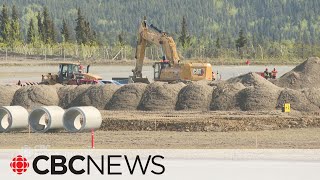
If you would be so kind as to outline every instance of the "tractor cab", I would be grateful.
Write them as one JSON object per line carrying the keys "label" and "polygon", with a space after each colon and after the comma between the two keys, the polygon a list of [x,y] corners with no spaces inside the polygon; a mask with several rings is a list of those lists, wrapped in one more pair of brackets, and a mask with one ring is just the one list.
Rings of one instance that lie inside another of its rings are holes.
{"label": "tractor cab", "polygon": [[58,79],[58,83],[62,83],[63,84],[71,79],[75,78],[75,76],[79,74],[79,68],[80,64],[78,63],[61,63],[59,64]]}

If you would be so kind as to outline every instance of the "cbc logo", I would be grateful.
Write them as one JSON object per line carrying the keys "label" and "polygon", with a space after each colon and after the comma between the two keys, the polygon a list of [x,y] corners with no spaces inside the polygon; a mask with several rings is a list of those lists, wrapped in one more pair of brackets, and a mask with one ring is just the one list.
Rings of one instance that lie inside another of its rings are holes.
{"label": "cbc logo", "polygon": [[10,162],[10,166],[13,171],[14,172],[18,174],[19,175],[24,174],[22,173],[26,172],[29,167],[29,164],[26,158],[25,158],[20,155],[16,156],[18,157],[13,158],[11,164]]}

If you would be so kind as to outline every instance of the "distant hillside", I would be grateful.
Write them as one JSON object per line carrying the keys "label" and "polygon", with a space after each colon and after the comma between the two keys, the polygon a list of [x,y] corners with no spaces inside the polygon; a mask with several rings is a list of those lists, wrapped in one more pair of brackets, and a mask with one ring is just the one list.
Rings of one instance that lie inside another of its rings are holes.
{"label": "distant hillside", "polygon": [[60,28],[62,23],[62,18],[65,17],[74,29],[75,26],[76,10],[79,6],[100,37],[104,42],[113,43],[117,40],[117,36],[122,33],[128,43],[134,44],[137,26],[142,17],[146,15],[150,22],[167,31],[175,35],[179,33],[181,26],[182,17],[186,15],[189,32],[192,36],[215,39],[217,36],[221,37],[222,45],[226,46],[232,40],[236,38],[240,29],[243,28],[251,41],[267,43],[269,41],[279,41],[288,40],[298,42],[303,42],[309,44],[319,44],[320,36],[320,16],[319,12],[320,4],[320,0],[1,0],[0,4],[16,5],[21,17],[21,23],[24,35],[26,34],[30,18],[35,18],[36,12],[42,10],[43,6],[47,6],[54,19],[56,25]]}

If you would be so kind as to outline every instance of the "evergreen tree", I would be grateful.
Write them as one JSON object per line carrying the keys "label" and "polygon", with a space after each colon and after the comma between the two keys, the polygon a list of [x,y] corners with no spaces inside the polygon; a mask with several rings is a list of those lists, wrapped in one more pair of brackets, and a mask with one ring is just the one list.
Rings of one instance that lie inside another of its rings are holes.
{"label": "evergreen tree", "polygon": [[185,16],[183,16],[181,26],[181,36],[180,34],[179,40],[183,48],[185,48],[190,45],[190,42],[191,38],[188,34],[188,30],[186,29],[188,29],[186,20]]}
{"label": "evergreen tree", "polygon": [[87,21],[85,19],[81,12],[81,10],[82,9],[78,8],[78,16],[76,20],[76,27],[75,29],[76,33],[76,37],[78,44],[87,44],[96,42],[96,35],[95,31],[92,30],[90,26],[90,23]]}
{"label": "evergreen tree", "polygon": [[220,37],[218,37],[215,44],[216,48],[215,53],[215,57],[219,57],[220,55],[221,44],[220,41]]}
{"label": "evergreen tree", "polygon": [[43,26],[44,42],[45,44],[49,44],[53,39],[52,38],[52,21],[49,16],[49,12],[47,7],[44,7],[43,16]]}
{"label": "evergreen tree", "polygon": [[44,28],[43,25],[42,18],[40,10],[37,15],[37,19],[38,33],[41,40],[42,41],[44,41],[44,38],[45,36],[43,28]]}
{"label": "evergreen tree", "polygon": [[80,44],[86,44],[87,42],[87,38],[85,33],[86,25],[84,18],[81,12],[81,10],[82,9],[78,8],[78,16],[76,20],[76,26],[75,30],[76,32],[76,39],[79,45]]}
{"label": "evergreen tree", "polygon": [[84,33],[86,41],[84,41],[84,44],[91,43],[95,40],[94,39],[90,25],[91,24],[87,21],[85,21],[85,26]]}
{"label": "evergreen tree", "polygon": [[16,7],[17,6],[13,5],[12,9],[12,13],[11,30],[11,38],[12,42],[17,42],[21,41],[20,31],[20,27],[18,14],[16,8]]}
{"label": "evergreen tree", "polygon": [[55,27],[55,25],[54,21],[51,21],[50,24],[50,30],[51,34],[50,39],[51,41],[50,42],[54,43],[58,42],[56,41],[57,39],[57,33]]}
{"label": "evergreen tree", "polygon": [[63,19],[61,31],[62,38],[64,42],[69,42],[70,40],[69,28],[67,24],[65,19]]}
{"label": "evergreen tree", "polygon": [[118,37],[118,41],[121,47],[122,46],[125,44],[124,39],[122,34],[119,34]]}
{"label": "evergreen tree", "polygon": [[219,49],[221,48],[220,38],[218,37],[216,41],[216,48]]}
{"label": "evergreen tree", "polygon": [[9,41],[10,37],[11,24],[10,23],[9,14],[7,6],[4,4],[2,9],[1,18],[0,31],[1,33],[2,41],[6,43]]}
{"label": "evergreen tree", "polygon": [[34,44],[36,41],[36,28],[35,30],[33,19],[31,19],[29,25],[29,27],[27,33],[27,43],[30,44]]}
{"label": "evergreen tree", "polygon": [[243,56],[243,48],[247,43],[247,39],[244,34],[243,29],[241,29],[239,33],[239,36],[237,40],[236,41],[236,47],[238,51],[241,58],[242,60]]}

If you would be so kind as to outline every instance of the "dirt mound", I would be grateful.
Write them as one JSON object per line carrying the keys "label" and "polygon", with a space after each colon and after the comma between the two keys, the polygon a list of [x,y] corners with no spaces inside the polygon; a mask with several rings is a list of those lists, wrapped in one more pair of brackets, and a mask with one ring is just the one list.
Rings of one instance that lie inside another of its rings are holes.
{"label": "dirt mound", "polygon": [[309,101],[318,107],[320,107],[320,89],[318,88],[313,88],[309,89],[306,89],[302,90],[302,92],[306,97]]}
{"label": "dirt mound", "polygon": [[139,104],[143,94],[147,86],[147,84],[139,83],[136,83],[132,84],[128,84],[123,86],[114,93],[111,99],[107,105],[107,109],[112,110],[136,110]]}
{"label": "dirt mound", "polygon": [[81,86],[73,85],[68,85],[66,86],[60,87],[58,91],[59,101],[59,106],[66,109],[72,107],[76,106],[80,106],[81,101],[82,97],[87,90],[91,85],[79,85]]}
{"label": "dirt mound", "polygon": [[246,87],[242,84],[238,82],[236,83],[231,83],[233,84],[227,83],[221,83],[217,84],[216,88],[213,92],[211,106],[210,104],[210,109],[216,111],[223,110],[221,111],[235,110],[239,110],[239,108],[237,105],[236,98],[236,94],[241,90],[245,88]]}
{"label": "dirt mound", "polygon": [[280,93],[282,89],[272,84],[267,85],[251,86],[244,89],[240,91],[237,95],[237,103],[242,111],[256,111],[275,110],[277,105],[277,101]]}
{"label": "dirt mound", "polygon": [[139,108],[141,110],[175,110],[178,94],[180,91],[185,85],[184,83],[168,84],[169,83],[160,82],[156,82],[147,86],[146,90],[143,94]]}
{"label": "dirt mound", "polygon": [[282,108],[284,103],[290,103],[292,109],[299,111],[318,111],[319,109],[320,108],[310,102],[304,93],[301,92],[301,91],[289,89],[285,89],[283,90],[282,90],[277,101],[277,108],[280,109]]}
{"label": "dirt mound", "polygon": [[16,91],[13,98],[12,105],[18,105],[22,106],[26,108],[34,108],[40,106],[58,105],[59,103],[59,98],[56,89],[56,87],[47,85],[37,85],[35,86],[26,86],[22,87]]}
{"label": "dirt mound", "polygon": [[320,59],[316,57],[312,57],[310,58],[309,58],[301,64],[297,66],[292,70],[285,74],[276,81],[274,83],[279,86],[282,87],[294,89],[313,88],[320,88]]}
{"label": "dirt mound", "polygon": [[1,85],[0,88],[0,106],[10,106],[12,102],[15,92],[20,88],[20,86],[12,85]]}
{"label": "dirt mound", "polygon": [[236,77],[232,78],[231,78],[226,81],[229,83],[241,83],[245,86],[247,87],[252,86],[268,86],[272,83],[267,80],[259,75],[255,73],[251,72],[246,74]]}
{"label": "dirt mound", "polygon": [[81,94],[77,97],[73,103],[78,105],[79,106],[93,106],[99,109],[105,109],[107,104],[112,97],[112,96],[120,87],[121,86],[110,84],[106,85],[92,85]]}
{"label": "dirt mound", "polygon": [[211,102],[212,97],[213,87],[210,86],[206,84],[200,83],[195,83],[197,82],[190,84],[181,89],[178,96],[178,100],[176,105],[176,109],[179,110],[208,110]]}

